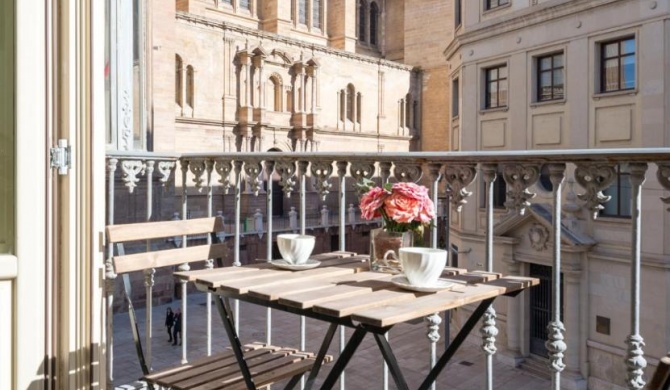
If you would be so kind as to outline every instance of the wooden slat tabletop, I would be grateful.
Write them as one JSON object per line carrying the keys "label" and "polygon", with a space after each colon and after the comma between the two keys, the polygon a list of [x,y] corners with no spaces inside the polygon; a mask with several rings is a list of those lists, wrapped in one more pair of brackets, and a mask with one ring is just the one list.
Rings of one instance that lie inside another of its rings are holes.
{"label": "wooden slat tabletop", "polygon": [[357,256],[349,251],[318,255],[322,262],[317,268],[301,271],[293,271],[278,269],[270,264],[264,263],[240,267],[229,267],[220,269],[180,272],[179,276],[231,296],[243,298],[244,294],[269,304],[275,301],[288,307],[312,310],[316,313],[337,318],[351,317],[354,321],[373,326],[385,327],[509,293],[539,284],[539,280],[535,278],[507,276],[501,274],[447,267],[441,276],[455,283],[450,289],[434,292],[417,292],[405,290],[393,284],[391,280],[394,275],[368,271],[367,256]]}

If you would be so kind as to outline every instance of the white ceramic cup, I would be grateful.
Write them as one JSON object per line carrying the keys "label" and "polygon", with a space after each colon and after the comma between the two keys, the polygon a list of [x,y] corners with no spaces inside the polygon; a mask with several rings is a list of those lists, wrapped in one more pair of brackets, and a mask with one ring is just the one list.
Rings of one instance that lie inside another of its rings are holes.
{"label": "white ceramic cup", "polygon": [[279,234],[277,237],[278,248],[283,259],[289,263],[298,265],[303,264],[308,260],[315,246],[315,237],[310,235],[288,234]]}
{"label": "white ceramic cup", "polygon": [[400,261],[402,265],[403,271],[410,284],[416,286],[426,287],[435,285],[442,273],[447,261],[447,250],[419,247],[404,247],[399,249],[399,253]]}

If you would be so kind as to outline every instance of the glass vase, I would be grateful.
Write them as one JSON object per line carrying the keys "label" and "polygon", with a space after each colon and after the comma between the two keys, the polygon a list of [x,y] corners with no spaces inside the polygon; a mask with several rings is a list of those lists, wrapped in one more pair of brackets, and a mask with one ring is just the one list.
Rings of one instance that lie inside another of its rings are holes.
{"label": "glass vase", "polygon": [[[397,274],[402,272],[402,267],[399,261],[399,255],[398,250],[402,247],[409,247],[413,245],[413,232],[390,232],[381,228],[370,230],[370,270],[377,272],[384,272]],[[394,252],[394,257],[390,255],[389,251]]]}

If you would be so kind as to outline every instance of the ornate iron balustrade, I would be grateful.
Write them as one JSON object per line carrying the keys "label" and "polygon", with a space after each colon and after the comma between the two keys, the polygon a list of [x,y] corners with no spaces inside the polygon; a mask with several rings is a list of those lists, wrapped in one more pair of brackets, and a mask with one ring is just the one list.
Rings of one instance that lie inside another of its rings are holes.
{"label": "ornate iron balustrade", "polygon": [[[347,187],[363,179],[376,177],[384,183],[392,179],[400,181],[422,181],[430,187],[433,199],[437,203],[440,190],[448,197],[453,212],[460,212],[467,204],[475,178],[480,174],[483,179],[486,196],[485,253],[485,271],[493,272],[494,183],[502,178],[507,184],[507,200],[504,206],[515,213],[524,214],[535,194],[529,191],[539,180],[542,166],[546,165],[549,179],[552,183],[553,205],[551,220],[553,243],[561,243],[561,208],[563,185],[567,174],[571,174],[581,188],[578,197],[595,219],[609,198],[602,193],[616,178],[616,165],[627,164],[630,171],[631,195],[631,214],[630,331],[625,361],[628,368],[627,384],[630,389],[640,389],[644,386],[643,373],[647,364],[643,349],[644,343],[640,330],[641,196],[649,166],[656,167],[655,181],[660,189],[670,190],[670,150],[666,148],[653,149],[621,149],[481,152],[352,153],[251,153],[215,154],[191,153],[166,155],[116,152],[108,154],[108,224],[114,224],[115,205],[114,200],[118,182],[132,193],[142,178],[146,179],[146,220],[152,219],[153,189],[155,183],[174,185],[181,189],[181,217],[186,218],[189,213],[189,199],[195,193],[205,193],[206,215],[213,216],[214,189],[234,195],[233,214],[234,265],[240,265],[241,209],[243,195],[252,196],[265,196],[267,223],[265,227],[267,261],[271,260],[273,223],[271,212],[273,204],[272,180],[279,180],[284,196],[299,195],[299,231],[304,234],[307,227],[306,214],[307,182],[311,183],[323,202],[336,197],[337,218],[333,225],[339,227],[339,250],[346,250],[345,227],[351,220],[351,203],[358,203],[347,194]],[[553,388],[560,389],[561,373],[565,367],[564,359],[567,346],[565,331],[560,312],[561,245],[553,245],[552,317],[548,327],[548,347]],[[496,353],[495,340],[498,333],[495,310],[491,307],[486,314],[481,331],[484,352],[487,356],[487,388],[493,388],[492,357]],[[107,270],[108,345],[112,346],[111,329],[114,272],[109,264]],[[427,317],[431,344],[431,364],[435,362],[435,346],[439,338],[440,316]],[[151,359],[150,338],[151,311],[147,309],[147,356]],[[152,272],[147,272],[144,279],[148,297],[152,296]],[[434,223],[430,233],[432,247],[438,246],[437,227]],[[271,342],[272,318],[268,309],[267,318],[267,340]],[[183,342],[182,361],[187,362],[187,343]],[[113,354],[109,352],[110,383],[112,379]],[[301,328],[302,350],[305,342],[304,319]],[[208,352],[211,352],[211,328],[208,328]],[[660,197],[661,203],[670,204],[670,197]],[[208,304],[208,323],[212,319]],[[187,271],[188,263],[178,268]],[[111,258],[113,248],[107,248]],[[236,306],[236,321],[240,309]],[[114,174],[120,166],[121,174]],[[344,345],[344,332],[340,338]],[[180,244],[187,245],[185,238]]]}

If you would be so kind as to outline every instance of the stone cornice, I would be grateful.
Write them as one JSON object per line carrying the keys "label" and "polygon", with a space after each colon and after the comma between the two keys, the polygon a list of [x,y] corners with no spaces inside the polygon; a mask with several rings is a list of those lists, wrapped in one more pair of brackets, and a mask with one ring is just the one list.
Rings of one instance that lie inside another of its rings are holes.
{"label": "stone cornice", "polygon": [[319,52],[326,55],[343,57],[349,59],[399,70],[410,71],[420,71],[413,66],[403,64],[383,59],[339,50],[324,46],[313,44],[267,32],[213,19],[207,17],[179,11],[176,14],[176,19],[189,23],[216,30],[226,31],[230,31],[244,35],[252,36],[260,40],[265,40],[284,45],[293,46],[311,52]]}
{"label": "stone cornice", "polygon": [[315,129],[312,131],[316,134],[333,135],[360,138],[377,138],[387,140],[395,140],[408,141],[414,138],[411,136],[402,136],[386,134],[380,134],[368,132],[358,132],[337,130],[319,129]]}
{"label": "stone cornice", "polygon": [[590,10],[608,4],[626,1],[638,1],[636,0],[554,0],[534,6],[526,8],[520,11],[512,13],[485,21],[477,24],[475,28],[469,28],[461,34],[457,35],[448,45],[443,52],[444,56],[448,59],[462,46],[471,43],[495,37],[502,34],[521,29]]}

